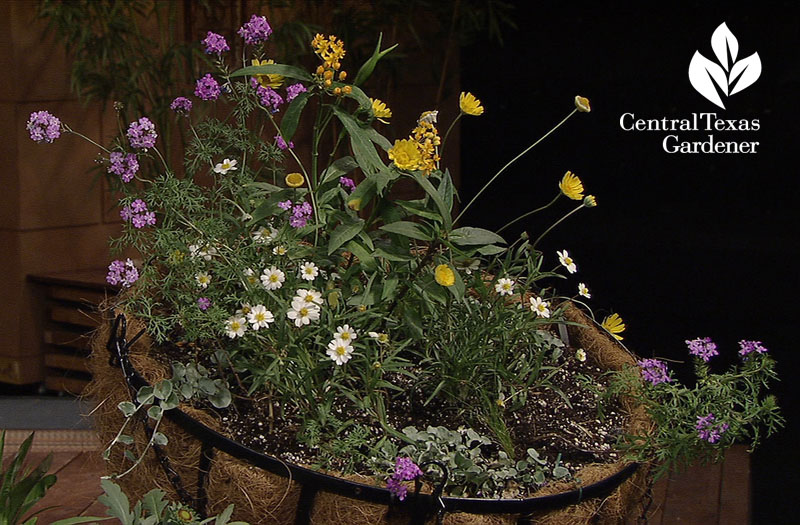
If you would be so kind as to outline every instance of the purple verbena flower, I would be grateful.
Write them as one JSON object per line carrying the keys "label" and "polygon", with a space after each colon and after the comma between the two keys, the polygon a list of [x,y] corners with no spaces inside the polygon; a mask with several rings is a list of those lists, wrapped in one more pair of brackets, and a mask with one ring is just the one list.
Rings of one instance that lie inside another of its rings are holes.
{"label": "purple verbena flower", "polygon": [[280,107],[284,102],[283,98],[274,89],[267,87],[263,87],[259,85],[256,89],[256,93],[259,98],[261,104],[267,108],[272,113],[278,112]]}
{"label": "purple verbena flower", "polygon": [[208,309],[212,304],[212,301],[208,298],[205,297],[201,297],[197,299],[197,304],[199,309],[204,311]]}
{"label": "purple verbena flower", "polygon": [[762,345],[761,341],[749,341],[743,340],[739,342],[740,350],[739,352],[740,356],[744,357],[753,352],[761,353],[765,353],[769,350]]}
{"label": "purple verbena flower", "polygon": [[285,200],[287,201],[282,201],[278,202],[277,206],[284,210],[289,210],[292,206],[292,202],[291,200]]}
{"label": "purple verbena flower", "polygon": [[642,378],[654,385],[664,382],[669,382],[672,380],[668,377],[666,364],[660,360],[654,359],[644,359],[637,362],[638,366],[641,368]]}
{"label": "purple verbena flower", "polygon": [[692,340],[686,340],[685,342],[688,346],[690,354],[694,355],[703,359],[703,361],[707,362],[714,356],[718,355],[717,346],[708,336],[704,338],[699,338]]}
{"label": "purple verbena flower", "polygon": [[244,38],[246,44],[253,45],[267,40],[271,34],[272,30],[266,18],[266,17],[253,14],[250,20],[246,23],[238,30],[238,34]]}
{"label": "purple verbena flower", "polygon": [[120,217],[125,221],[130,221],[134,214],[134,213],[131,208],[132,207],[125,205],[120,211]]}
{"label": "purple verbena flower", "polygon": [[355,182],[350,178],[344,176],[339,178],[339,181],[340,185],[348,191],[348,193],[352,193],[356,188]]}
{"label": "purple verbena flower", "polygon": [[116,260],[111,263],[108,268],[109,271],[106,278],[107,282],[112,285],[120,285],[124,287],[129,287],[139,279],[139,273],[131,259],[127,259],[126,261]]}
{"label": "purple verbena flower", "polygon": [[56,117],[47,111],[39,111],[31,113],[26,127],[29,131],[31,139],[38,143],[51,143],[61,135],[61,121]]}
{"label": "purple verbena flower", "polygon": [[715,424],[715,416],[710,412],[707,416],[698,416],[697,419],[696,429],[698,432],[698,437],[703,440],[707,441],[712,444],[714,444],[718,442],[723,434],[728,430],[729,426],[727,423]]}
{"label": "purple verbena flower", "polygon": [[156,140],[158,135],[155,130],[155,125],[146,117],[142,117],[137,121],[132,122],[127,130],[127,134],[131,147],[146,150],[155,146]]}
{"label": "purple verbena flower", "polygon": [[185,97],[180,96],[174,99],[170,105],[170,108],[177,113],[181,115],[187,115],[191,110],[193,105],[192,101]]}
{"label": "purple verbena flower", "polygon": [[208,31],[206,38],[202,42],[205,46],[205,54],[215,54],[220,55],[224,52],[229,51],[230,49],[225,39],[222,35]]}
{"label": "purple verbena flower", "polygon": [[387,480],[387,489],[393,494],[401,501],[402,501],[406,498],[408,490],[406,486],[399,480],[394,477],[392,477]]}
{"label": "purple verbena flower", "polygon": [[416,465],[412,459],[405,457],[396,457],[395,471],[393,477],[403,480],[412,480],[423,475],[423,473],[420,468]]}
{"label": "purple verbena flower", "polygon": [[300,83],[295,84],[291,85],[286,88],[287,95],[286,96],[286,101],[290,102],[300,94],[307,91],[306,87]]}
{"label": "purple verbena flower", "polygon": [[139,213],[146,212],[148,208],[147,207],[146,203],[141,199],[135,199],[131,204],[131,208],[134,212]]}
{"label": "purple verbena flower", "polygon": [[196,84],[196,88],[194,92],[195,96],[203,100],[215,100],[219,97],[221,90],[219,83],[215,80],[211,74],[206,74],[205,76],[197,80]]}
{"label": "purple verbena flower", "polygon": [[283,137],[279,134],[275,136],[275,138],[276,146],[281,150],[286,150],[287,148],[292,149],[294,148],[294,145],[292,141],[289,141],[288,146],[287,144]]}
{"label": "purple verbena flower", "polygon": [[112,152],[109,157],[109,165],[108,172],[114,174],[119,175],[124,182],[130,182],[138,171],[139,167],[137,155],[132,153],[126,154],[119,152]]}

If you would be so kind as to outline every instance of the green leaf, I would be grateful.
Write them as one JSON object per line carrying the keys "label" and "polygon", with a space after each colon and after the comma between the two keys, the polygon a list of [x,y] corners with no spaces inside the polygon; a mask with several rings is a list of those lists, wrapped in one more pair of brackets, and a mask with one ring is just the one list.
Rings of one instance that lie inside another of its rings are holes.
{"label": "green leaf", "polygon": [[451,209],[443,199],[437,190],[426,177],[425,177],[419,172],[415,172],[411,175],[433,200],[439,210],[443,220],[444,229],[449,230],[452,226]]}
{"label": "green leaf", "polygon": [[416,339],[420,339],[424,338],[423,323],[420,313],[414,307],[404,307],[402,313],[405,324],[411,331],[412,336]]}
{"label": "green leaf", "polygon": [[382,33],[380,33],[376,47],[373,53],[370,57],[360,68],[353,83],[356,85],[360,85],[370,77],[379,60],[398,46],[398,43],[382,51],[380,49],[382,38]]}
{"label": "green leaf", "polygon": [[508,249],[494,245],[487,245],[479,248],[478,251],[481,254],[487,256],[496,255],[504,252]]}
{"label": "green leaf", "polygon": [[350,138],[351,145],[356,159],[359,165],[366,175],[374,174],[387,169],[374,147],[373,143],[367,130],[361,126],[354,117],[338,106],[332,106],[333,112],[342,123],[346,130]]}
{"label": "green leaf", "polygon": [[499,235],[486,229],[471,227],[464,227],[455,229],[451,232],[449,237],[450,241],[456,244],[465,246],[476,245],[486,245],[498,243],[505,243],[505,240]]}
{"label": "green leaf", "polygon": [[348,197],[347,202],[348,207],[354,211],[358,211],[365,207],[376,194],[376,184],[373,178],[369,177],[365,179],[357,186],[355,191]]}
{"label": "green leaf", "polygon": [[379,229],[392,233],[419,240],[428,241],[432,240],[432,236],[423,230],[421,226],[415,223],[407,221],[398,221],[381,226]]}
{"label": "green leaf", "polygon": [[154,398],[153,387],[151,386],[144,386],[139,389],[137,393],[137,401],[141,404],[147,404],[151,402]]}
{"label": "green leaf", "polygon": [[154,405],[148,408],[147,412],[148,416],[153,419],[156,420],[162,417],[163,411],[163,410],[159,405]]}
{"label": "green leaf", "polygon": [[381,294],[381,299],[383,301],[392,299],[394,297],[394,293],[398,285],[399,281],[398,277],[394,276],[384,279],[383,286]]}
{"label": "green leaf", "polygon": [[454,198],[455,190],[449,170],[446,170],[441,176],[441,180],[437,190],[448,210],[452,210]]}
{"label": "green leaf", "polygon": [[347,244],[345,248],[352,253],[358,258],[360,264],[367,270],[372,271],[377,267],[374,257],[360,243],[355,240],[350,240]]}
{"label": "green leaf", "polygon": [[350,223],[343,223],[336,227],[331,234],[328,246],[328,255],[332,254],[344,244],[352,239],[362,231],[365,223],[364,219],[358,219],[357,221]]}
{"label": "green leaf", "polygon": [[248,66],[235,71],[229,75],[232,77],[249,76],[275,74],[307,82],[311,82],[313,80],[311,75],[305,70],[298,67],[282,64],[268,64],[256,66]]}
{"label": "green leaf", "polygon": [[118,404],[118,408],[123,414],[126,418],[132,416],[136,411],[136,405],[129,401],[123,401]]}
{"label": "green leaf", "polygon": [[153,435],[153,442],[157,445],[162,446],[166,446],[168,443],[168,439],[166,435],[160,432],[155,432]]}
{"label": "green leaf", "polygon": [[320,181],[320,186],[334,180],[338,182],[338,178],[357,168],[358,164],[352,156],[346,156],[336,160],[322,173]]}
{"label": "green leaf", "polygon": [[165,379],[156,384],[154,388],[153,392],[156,398],[163,400],[168,398],[172,392],[172,383],[168,380]]}
{"label": "green leaf", "polygon": [[281,121],[281,134],[287,143],[290,141],[294,134],[299,123],[299,120],[306,105],[311,95],[311,92],[303,92],[298,95],[289,105],[285,112]]}
{"label": "green leaf", "polygon": [[[351,98],[355,100],[359,103],[359,109],[365,111],[370,111],[372,106],[371,101],[364,91],[354,85],[350,85],[350,93],[343,91],[342,95],[348,98]],[[332,87],[339,87],[343,88],[347,84],[334,82]]]}
{"label": "green leaf", "polygon": [[116,443],[117,442],[127,445],[133,444],[134,440],[132,436],[124,434],[120,434],[116,439]]}
{"label": "green leaf", "polygon": [[451,270],[454,272],[455,281],[453,285],[448,287],[447,288],[458,301],[464,298],[465,292],[465,285],[462,278],[460,274],[456,269],[451,266]]}
{"label": "green leaf", "polygon": [[166,493],[159,489],[153,489],[144,495],[141,501],[143,508],[148,511],[150,515],[160,518],[162,516],[164,509],[168,506],[169,502],[165,501]]}
{"label": "green leaf", "polygon": [[396,200],[395,199],[394,204],[398,205],[410,213],[421,217],[440,222],[443,222],[442,215],[426,209],[424,201],[418,200],[412,201]]}
{"label": "green leaf", "polygon": [[106,493],[99,496],[97,500],[108,508],[107,512],[111,517],[115,517],[121,521],[121,525],[133,525],[134,521],[134,517],[130,510],[130,504],[128,499],[119,486],[111,481],[106,479],[101,479],[101,486]]}
{"label": "green leaf", "polygon": [[226,388],[224,389],[220,389],[215,395],[209,396],[209,400],[215,408],[225,408],[229,406],[232,401],[232,396],[230,391]]}

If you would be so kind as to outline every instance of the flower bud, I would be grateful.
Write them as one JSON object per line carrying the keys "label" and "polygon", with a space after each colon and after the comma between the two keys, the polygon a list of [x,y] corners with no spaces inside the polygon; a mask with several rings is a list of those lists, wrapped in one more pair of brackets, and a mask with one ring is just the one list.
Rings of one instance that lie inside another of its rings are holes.
{"label": "flower bud", "polygon": [[590,112],[591,110],[589,99],[581,96],[575,96],[575,106],[579,112]]}
{"label": "flower bud", "polygon": [[588,207],[593,207],[597,206],[596,197],[592,195],[588,195],[584,197],[583,202],[583,206]]}

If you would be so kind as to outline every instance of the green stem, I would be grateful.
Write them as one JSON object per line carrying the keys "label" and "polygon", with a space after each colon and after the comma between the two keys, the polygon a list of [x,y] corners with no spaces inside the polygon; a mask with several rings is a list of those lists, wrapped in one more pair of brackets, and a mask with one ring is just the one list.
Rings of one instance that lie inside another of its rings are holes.
{"label": "green stem", "polygon": [[481,189],[470,201],[459,214],[453,222],[454,225],[480,196],[507,168],[550,135],[562,125],[573,115],[577,112],[577,108],[572,110],[569,114],[549,131],[511,160],[498,171]]}
{"label": "green stem", "polygon": [[463,115],[465,113],[460,112],[458,116],[454,119],[448,128],[442,140],[441,148],[440,152],[440,156],[443,157],[445,147],[448,137],[455,125]]}
{"label": "green stem", "polygon": [[523,219],[533,214],[543,210],[547,208],[556,202],[556,200],[560,197],[561,193],[558,193],[555,198],[546,205],[528,212],[514,219],[506,224],[496,231],[498,234],[510,226]]}
{"label": "green stem", "polygon": [[557,221],[546,230],[532,243],[531,248],[533,250],[541,239],[548,233],[552,230],[559,224],[575,213],[579,210],[585,207],[584,204],[581,204]]}
{"label": "green stem", "polygon": [[107,153],[110,153],[110,150],[109,150],[88,137],[80,133],[73,130],[67,125],[62,123],[66,132],[71,133],[89,142]]}

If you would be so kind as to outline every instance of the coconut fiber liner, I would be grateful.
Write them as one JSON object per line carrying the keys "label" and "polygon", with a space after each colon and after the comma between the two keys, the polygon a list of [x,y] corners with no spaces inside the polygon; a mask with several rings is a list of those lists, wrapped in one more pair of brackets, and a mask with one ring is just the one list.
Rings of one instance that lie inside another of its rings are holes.
{"label": "coconut fiber liner", "polygon": [[[302,485],[293,480],[288,469],[285,477],[271,473],[217,450],[207,472],[207,510],[210,516],[219,513],[232,503],[236,506],[232,518],[253,524],[294,524]],[[640,465],[636,472],[605,498],[588,499],[561,509],[534,512],[520,522],[547,525],[610,524],[634,523],[648,488],[647,465]],[[105,322],[94,334],[89,368],[94,379],[83,394],[100,404],[94,413],[94,423],[102,443],[111,443],[124,422],[124,418],[116,405],[131,398],[121,368],[109,364],[109,352],[106,347],[111,331],[110,322]],[[350,498],[320,490],[314,498],[309,521],[314,524],[370,525],[377,524],[406,524],[410,521],[402,503],[391,509],[385,505]],[[571,325],[568,329],[572,346],[582,348],[602,367],[615,370],[636,362],[632,355],[603,332],[578,309],[570,306],[566,312],[567,320],[582,326]],[[170,438],[164,449],[172,467],[190,495],[198,494],[202,448],[201,442],[165,417],[158,429]],[[132,501],[136,501],[153,488],[161,488],[174,500],[180,499],[152,449],[140,464],[127,475],[117,480]],[[145,335],[130,346],[130,363],[148,383],[153,384],[171,376],[169,366],[157,359],[149,338]],[[627,464],[621,461],[613,464],[591,464],[578,471],[571,482],[552,483],[536,492],[533,496],[543,496],[572,490],[595,483],[620,471]],[[518,523],[518,514],[473,514],[455,512],[445,514],[443,523],[449,525],[501,525]],[[643,408],[624,398],[621,407],[631,416],[626,431],[632,433],[647,432],[651,424]],[[182,404],[181,410],[209,428],[219,431],[220,427],[213,414]],[[131,466],[119,446],[114,446],[107,464],[108,473],[121,473]],[[143,424],[130,422],[124,433],[134,436],[134,446],[140,452],[147,440]],[[142,322],[129,317],[125,339],[129,341],[145,327]],[[376,482],[370,477],[351,475],[344,478],[372,485]],[[427,523],[437,523],[434,516]]]}

